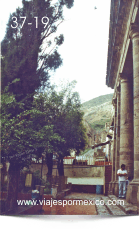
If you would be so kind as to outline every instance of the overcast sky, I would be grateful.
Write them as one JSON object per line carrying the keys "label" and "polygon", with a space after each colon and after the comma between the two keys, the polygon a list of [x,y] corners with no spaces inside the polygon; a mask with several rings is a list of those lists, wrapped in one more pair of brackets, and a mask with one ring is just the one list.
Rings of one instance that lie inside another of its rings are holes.
{"label": "overcast sky", "polygon": [[[52,83],[60,84],[61,81],[70,80],[68,81],[77,80],[76,90],[80,93],[81,101],[84,102],[99,96],[106,94],[113,93],[113,90],[107,87],[105,83],[106,79],[107,52],[108,42],[109,25],[110,5],[110,0],[74,0],[74,7],[69,10],[65,8],[64,12],[65,18],[65,22],[59,26],[59,33],[63,33],[65,40],[63,45],[59,49],[59,53],[61,54],[63,61],[63,65],[55,72],[51,78]],[[0,6],[1,24],[0,40],[2,40],[4,36],[5,32],[6,24],[8,20],[10,13],[14,12],[17,7],[22,5],[22,0],[5,0],[0,2]],[[97,9],[94,9],[95,5]]]}

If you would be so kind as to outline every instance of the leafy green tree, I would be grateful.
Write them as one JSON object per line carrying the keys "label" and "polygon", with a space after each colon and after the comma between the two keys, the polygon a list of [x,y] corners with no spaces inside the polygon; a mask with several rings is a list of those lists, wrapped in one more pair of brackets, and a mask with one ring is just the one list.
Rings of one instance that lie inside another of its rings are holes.
{"label": "leafy green tree", "polygon": [[[31,160],[34,155],[39,158],[41,157],[43,152],[46,152],[47,163],[48,167],[48,175],[52,175],[53,159],[52,161],[53,152],[57,152],[59,156],[59,161],[58,168],[60,176],[64,175],[63,161],[63,157],[70,154],[69,153],[71,149],[76,149],[78,152],[84,148],[86,143],[86,138],[85,129],[83,125],[82,120],[83,115],[80,109],[80,103],[78,94],[71,91],[73,85],[71,84],[60,92],[56,92],[53,87],[46,93],[40,93],[35,95],[32,105],[29,109],[25,110],[24,102],[17,102],[14,95],[10,93],[2,93],[1,131],[2,152],[1,155],[2,163],[9,161],[10,163],[10,171],[9,186],[10,190],[13,194],[13,203],[16,204],[18,185],[17,181],[16,183],[17,187],[12,190],[13,186],[12,184],[13,180],[18,180],[18,176],[19,170],[31,163]],[[7,198],[7,202],[10,202],[10,192]],[[13,193],[16,191],[16,194]]]}
{"label": "leafy green tree", "polygon": [[[2,132],[1,136],[2,146],[2,162],[10,161],[10,169],[17,170],[22,168],[30,163],[33,156],[34,155],[40,159],[42,153],[47,149],[48,145],[52,142],[63,141],[60,136],[56,133],[54,133],[53,126],[52,124],[49,124],[49,120],[46,117],[46,113],[40,109],[40,110],[34,106],[29,110],[23,110],[23,104],[17,103],[13,95],[3,94],[2,97],[2,107],[1,128]],[[10,112],[10,108],[15,109],[17,108],[22,111],[17,116],[13,116]]]}
{"label": "leafy green tree", "polygon": [[[58,153],[59,157],[59,163],[58,165],[59,175],[64,175],[63,163],[63,159],[65,155],[66,156],[70,154],[70,149],[75,149],[78,153],[85,148],[87,141],[86,134],[86,130],[83,124],[83,114],[80,109],[81,105],[78,93],[77,92],[73,92],[73,87],[74,89],[75,82],[73,82],[69,84],[59,92],[57,92],[53,86],[49,92],[39,95],[36,99],[37,106],[40,106],[40,101],[38,104],[37,100],[42,101],[41,104],[42,109],[46,112],[46,116],[48,121],[50,125],[53,125],[53,129],[54,133],[58,134],[64,141],[55,141],[54,143],[53,138],[49,145],[53,146],[52,150],[48,149],[50,150],[52,154],[53,152],[54,151]],[[52,155],[49,154],[47,158],[48,165],[49,163],[50,171],[52,171]],[[49,175],[52,173],[48,171]]]}
{"label": "leafy green tree", "polygon": [[[57,47],[63,43],[64,39],[63,34],[55,38],[53,43],[50,36],[55,33],[59,24],[64,20],[63,13],[63,6],[70,8],[73,6],[73,0],[58,0],[54,3],[50,0],[33,0],[29,1],[23,0],[23,7],[18,9],[10,16],[5,37],[2,42],[1,48],[2,52],[2,124],[2,142],[3,140],[2,155],[7,155],[2,157],[6,159],[10,154],[15,155],[20,152],[20,153],[27,150],[33,150],[37,147],[38,155],[46,143],[53,139],[54,145],[57,138],[53,133],[53,126],[49,124],[40,107],[35,107],[33,101],[34,95],[39,88],[41,89],[47,85],[51,70],[54,71],[62,64],[61,58],[57,51]],[[44,16],[49,17],[49,23],[45,26],[41,21]],[[36,17],[38,17],[38,28],[36,28]],[[16,28],[16,19],[11,17],[17,17],[18,26]],[[28,22],[32,22],[32,26],[28,26]],[[24,17],[26,17],[26,20],[23,26]],[[12,163],[16,163],[15,157]],[[41,99],[39,102],[39,106],[41,106]],[[21,164],[26,160],[23,159]],[[44,142],[41,142],[43,138]]]}
{"label": "leafy green tree", "polygon": [[[64,39],[62,33],[59,37],[55,37],[53,43],[50,36],[56,32],[59,25],[64,19],[63,14],[63,7],[72,8],[74,0],[58,0],[54,3],[50,0],[33,0],[29,1],[23,0],[23,7],[16,10],[10,17],[7,26],[6,34],[2,42],[1,48],[2,54],[2,94],[5,88],[10,82],[10,85],[8,90],[13,93],[16,97],[17,101],[20,101],[25,98],[28,94],[32,94],[33,99],[33,94],[37,89],[46,87],[49,82],[50,72],[55,70],[62,64],[62,60],[56,48],[63,43]],[[12,83],[15,79],[19,79],[14,84]],[[28,25],[31,21],[32,25]],[[43,24],[42,22],[47,23]]]}
{"label": "leafy green tree", "polygon": [[[23,7],[18,9],[10,16],[5,36],[2,42],[1,47],[2,85],[2,110],[1,115],[2,151],[1,155],[2,163],[9,161],[10,163],[10,169],[11,181],[9,186],[12,193],[12,180],[19,170],[31,162],[32,155],[40,156],[43,151],[48,151],[48,145],[50,145],[49,151],[52,152],[53,148],[65,140],[59,134],[54,131],[54,127],[51,121],[51,116],[49,110],[46,114],[46,111],[41,109],[42,103],[39,97],[38,100],[39,107],[35,106],[35,102],[34,95],[37,90],[43,90],[49,83],[49,78],[51,74],[51,71],[55,71],[62,63],[62,60],[57,50],[58,46],[62,44],[64,40],[63,34],[57,37],[55,37],[52,42],[52,35],[56,32],[59,25],[64,20],[63,13],[63,7],[72,8],[74,0],[59,0],[55,1],[47,0],[30,0],[32,1],[22,0]],[[46,16],[43,22],[49,19],[49,23],[43,24],[41,20]],[[16,203],[16,196],[13,188],[14,203]],[[7,204],[9,204],[11,196],[9,194]],[[17,17],[18,26],[16,26],[16,19]],[[15,172],[13,178],[11,172]],[[26,16],[26,20],[23,26],[23,23]],[[32,21],[32,26],[28,25]]]}

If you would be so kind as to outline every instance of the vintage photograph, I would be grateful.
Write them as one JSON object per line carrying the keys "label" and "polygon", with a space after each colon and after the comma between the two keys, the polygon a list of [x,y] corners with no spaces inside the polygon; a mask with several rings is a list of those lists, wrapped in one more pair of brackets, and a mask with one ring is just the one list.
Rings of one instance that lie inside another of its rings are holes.
{"label": "vintage photograph", "polygon": [[0,31],[1,51],[1,144],[0,167],[0,216],[68,216],[78,216],[82,215],[106,217],[121,216],[139,216],[139,0],[12,0],[6,0],[1,3],[0,11],[1,19]]}

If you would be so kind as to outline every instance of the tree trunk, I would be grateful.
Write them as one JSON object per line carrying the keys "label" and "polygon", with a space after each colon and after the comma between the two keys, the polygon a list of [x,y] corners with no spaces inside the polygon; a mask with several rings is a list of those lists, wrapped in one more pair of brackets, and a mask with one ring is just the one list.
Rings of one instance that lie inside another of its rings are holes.
{"label": "tree trunk", "polygon": [[12,210],[16,208],[17,207],[18,193],[18,189],[19,177],[20,171],[19,169],[15,170],[13,170],[9,169],[8,176],[8,188],[6,202],[6,211]]}
{"label": "tree trunk", "polygon": [[53,163],[53,159],[52,161],[53,157],[53,153],[49,153],[47,154],[46,155],[47,163],[48,171],[47,175],[52,175]]}
{"label": "tree trunk", "polygon": [[41,171],[41,183],[40,186],[42,183],[42,178],[43,166],[43,158],[42,156],[42,160]]}
{"label": "tree trunk", "polygon": [[63,157],[64,156],[60,155],[59,156],[58,168],[59,176],[64,176],[64,168],[63,161]]}

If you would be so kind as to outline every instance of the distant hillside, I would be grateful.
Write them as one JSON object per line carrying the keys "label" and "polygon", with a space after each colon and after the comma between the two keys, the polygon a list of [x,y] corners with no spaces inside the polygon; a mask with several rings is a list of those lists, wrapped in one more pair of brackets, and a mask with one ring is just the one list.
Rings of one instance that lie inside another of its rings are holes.
{"label": "distant hillside", "polygon": [[106,95],[100,96],[91,100],[88,101],[82,104],[82,110],[84,113],[84,119],[90,124],[92,128],[98,131],[104,129],[105,125],[105,123],[110,121],[111,116],[112,104],[112,100],[113,94],[108,94]]}

